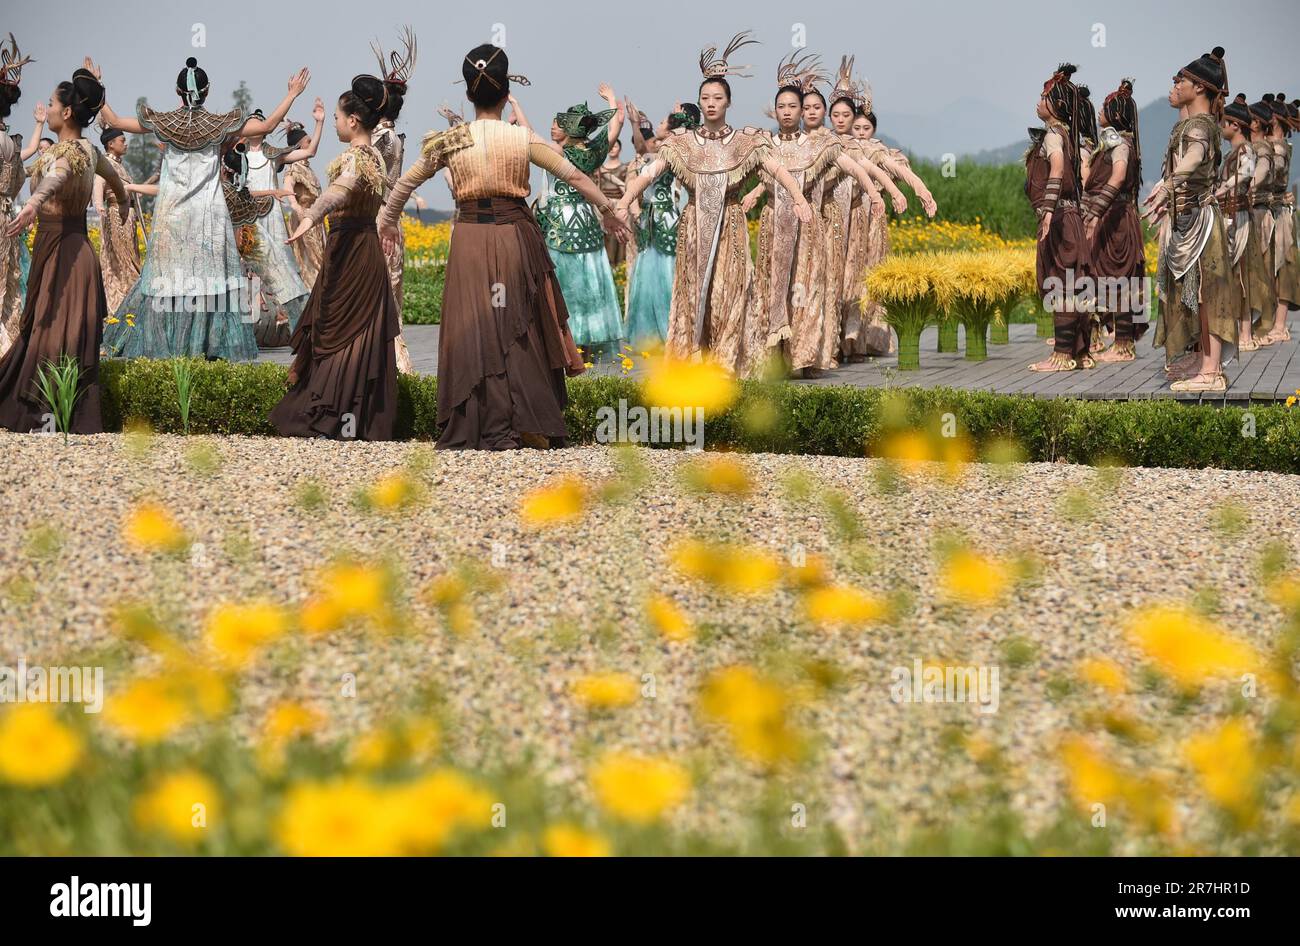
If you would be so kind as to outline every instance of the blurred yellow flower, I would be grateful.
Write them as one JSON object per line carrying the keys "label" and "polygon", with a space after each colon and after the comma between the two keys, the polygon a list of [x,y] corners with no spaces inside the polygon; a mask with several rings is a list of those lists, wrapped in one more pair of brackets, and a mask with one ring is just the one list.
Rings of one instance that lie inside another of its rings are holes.
{"label": "blurred yellow flower", "polygon": [[1259,749],[1251,732],[1244,720],[1237,718],[1225,722],[1212,729],[1195,734],[1189,738],[1184,747],[1185,756],[1197,773],[1202,789],[1215,803],[1233,814],[1243,823],[1252,823],[1258,812],[1260,774]]}
{"label": "blurred yellow flower", "polygon": [[590,709],[603,709],[625,707],[635,703],[639,695],[638,680],[630,674],[615,672],[609,672],[584,676],[573,681],[571,688],[573,695],[581,704]]}
{"label": "blurred yellow flower", "polygon": [[996,605],[1008,592],[1011,582],[1011,571],[1006,563],[970,549],[958,549],[949,554],[946,559],[941,580],[942,593],[950,601],[968,606],[985,607]]}
{"label": "blurred yellow flower", "polygon": [[208,777],[192,770],[186,770],[166,774],[156,780],[150,789],[135,799],[132,808],[135,825],[144,831],[157,831],[182,844],[197,844],[203,840],[207,829],[213,826],[221,815],[221,802],[218,790]]}
{"label": "blurred yellow flower", "polygon": [[777,683],[747,666],[735,666],[716,671],[707,678],[702,686],[699,699],[699,710],[706,719],[724,724],[738,752],[743,756],[767,766],[774,766],[798,760],[803,754],[804,740],[790,722],[791,696]]}
{"label": "blurred yellow flower", "polygon": [[723,412],[733,405],[739,397],[739,385],[729,372],[713,360],[691,361],[666,357],[651,359],[643,390],[647,405],[664,408],[688,410],[697,408],[703,411],[706,416]]}
{"label": "blurred yellow flower", "polygon": [[570,824],[558,824],[547,827],[542,838],[542,849],[548,857],[607,857],[611,855],[612,849],[609,841],[601,835],[587,831]]}
{"label": "blurred yellow flower", "polygon": [[1121,694],[1127,691],[1129,687],[1127,677],[1122,667],[1114,661],[1107,658],[1092,658],[1079,662],[1078,673],[1082,680],[1114,694]]}
{"label": "blurred yellow flower", "polygon": [[781,576],[781,566],[775,555],[755,546],[703,542],[698,540],[683,540],[672,547],[669,552],[673,565],[686,576],[708,582],[727,592],[747,594],[760,593],[771,589]]}
{"label": "blurred yellow flower", "polygon": [[420,777],[413,781],[388,788],[385,792],[385,804],[394,823],[398,844],[404,854],[429,854],[438,852],[451,836],[460,829],[481,830],[491,826],[492,800],[485,792],[460,773],[442,768]]}
{"label": "blurred yellow flower", "polygon": [[185,548],[189,542],[184,531],[169,511],[159,504],[145,501],[137,505],[129,515],[123,527],[123,536],[129,545],[143,551],[155,551],[174,552]]}
{"label": "blurred yellow flower", "polygon": [[1062,744],[1060,753],[1068,775],[1073,796],[1082,810],[1088,811],[1094,804],[1115,805],[1124,793],[1124,776],[1104,759],[1091,743],[1081,737],[1069,737]]}
{"label": "blurred yellow flower", "polygon": [[752,484],[745,466],[730,456],[721,455],[703,458],[686,466],[684,470],[685,480],[690,487],[699,491],[730,495],[746,495],[752,490]]}
{"label": "blurred yellow flower", "polygon": [[808,618],[815,624],[829,626],[857,626],[881,620],[886,616],[888,609],[886,601],[882,598],[851,587],[840,585],[827,585],[813,588],[803,595],[803,605]]}
{"label": "blurred yellow flower", "polygon": [[1264,661],[1253,646],[1229,636],[1213,623],[1190,609],[1174,606],[1153,606],[1134,614],[1127,623],[1126,634],[1129,640],[1141,649],[1156,666],[1184,687],[1197,687],[1215,677],[1264,672]]}
{"label": "blurred yellow flower", "polygon": [[532,491],[523,498],[520,505],[520,515],[523,522],[531,526],[543,526],[574,522],[582,516],[588,499],[587,487],[575,477],[565,477],[558,482]]}
{"label": "blurred yellow flower", "polygon": [[597,802],[614,817],[637,824],[649,824],[659,820],[670,810],[685,801],[691,790],[691,778],[684,768],[665,758],[644,756],[626,752],[614,751],[605,754],[590,770],[590,780]]}
{"label": "blurred yellow flower", "polygon": [[39,787],[60,783],[71,773],[82,756],[83,742],[77,733],[59,720],[49,704],[41,703],[16,704],[0,715],[0,781],[27,787]]}
{"label": "blurred yellow flower", "polygon": [[410,762],[423,763],[430,761],[441,746],[441,730],[435,721],[419,717],[388,722],[380,727],[364,732],[352,742],[348,754],[349,763],[359,768],[373,770]]}
{"label": "blurred yellow flower", "polygon": [[689,619],[673,600],[663,595],[653,595],[646,602],[645,606],[647,618],[651,626],[669,642],[685,642],[693,640],[697,632]]}
{"label": "blurred yellow flower", "polygon": [[328,633],[354,620],[364,619],[383,630],[393,623],[391,578],[383,567],[365,563],[341,562],[326,568],[317,579],[317,592],[303,605],[300,620],[303,630],[310,634]]}
{"label": "blurred yellow flower", "polygon": [[263,726],[263,734],[266,739],[276,742],[287,742],[317,730],[324,721],[320,713],[299,702],[293,701],[282,701],[272,706],[266,716]]}
{"label": "blurred yellow flower", "polygon": [[233,669],[245,668],[261,648],[284,635],[288,627],[288,619],[283,609],[267,601],[256,601],[241,605],[225,604],[219,606],[209,615],[204,632],[204,641],[226,667]]}
{"label": "blurred yellow flower", "polygon": [[404,471],[399,470],[388,474],[375,483],[366,494],[372,505],[382,510],[392,510],[407,507],[418,497],[418,487],[414,480]]}
{"label": "blurred yellow flower", "polygon": [[275,826],[275,838],[285,853],[295,856],[393,856],[402,853],[402,845],[395,818],[387,805],[388,799],[382,791],[362,779],[349,777],[325,782],[306,782],[293,785],[287,792]]}
{"label": "blurred yellow flower", "polygon": [[105,722],[126,737],[140,743],[149,744],[162,741],[193,721],[191,707],[183,692],[171,681],[160,676],[138,678],[121,691],[110,691],[106,699],[103,713]]}
{"label": "blurred yellow flower", "polygon": [[881,456],[899,463],[907,472],[915,472],[923,469],[925,464],[936,459],[928,437],[920,431],[910,430],[891,435],[882,445]]}

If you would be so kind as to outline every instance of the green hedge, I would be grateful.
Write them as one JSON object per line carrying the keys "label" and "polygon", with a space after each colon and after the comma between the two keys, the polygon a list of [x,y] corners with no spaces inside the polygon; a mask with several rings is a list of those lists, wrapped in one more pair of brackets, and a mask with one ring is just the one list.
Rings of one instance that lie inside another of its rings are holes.
{"label": "green hedge", "polygon": [[414,265],[409,259],[404,269],[402,318],[405,324],[436,324],[440,322],[446,267],[434,264]]}
{"label": "green hedge", "polygon": [[[894,430],[936,426],[941,415],[951,412],[982,456],[996,445],[1014,441],[1023,460],[1182,468],[1208,467],[1300,473],[1300,411],[1273,404],[1244,408],[1186,404],[1171,400],[1111,401],[1048,399],[946,389],[901,389],[887,393],[877,389],[745,382],[739,403],[723,415],[706,420],[707,446],[756,452],[858,456],[877,453]],[[285,389],[286,368],[270,363],[238,364],[195,362],[190,431],[198,433],[273,435],[266,417]],[[162,433],[182,430],[170,361],[105,361],[101,368],[105,429],[118,430],[126,420],[140,419]],[[566,416],[573,443],[594,442],[599,407],[641,403],[639,386],[628,378],[587,376],[569,380]],[[401,376],[397,436],[403,439],[436,437],[436,377]],[[766,415],[771,421],[760,430],[752,421]]]}

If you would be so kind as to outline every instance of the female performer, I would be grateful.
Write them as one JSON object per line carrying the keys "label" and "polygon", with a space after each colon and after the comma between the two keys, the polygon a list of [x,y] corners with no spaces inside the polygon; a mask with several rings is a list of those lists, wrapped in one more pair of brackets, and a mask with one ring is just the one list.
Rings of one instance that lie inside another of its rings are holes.
{"label": "female performer", "polygon": [[140,104],[135,118],[117,115],[107,103],[103,110],[104,125],[134,134],[153,133],[164,146],[162,167],[148,250],[140,278],[115,312],[117,320],[104,334],[106,350],[114,356],[137,357],[201,356],[234,361],[255,360],[258,347],[245,309],[251,309],[242,264],[220,184],[221,157],[227,138],[264,136],[276,128],[309,81],[310,73],[304,68],[289,79],[287,95],[266,120],[245,116],[241,108],[217,115],[203,108],[211,85],[206,73],[191,56],[175,79],[181,107],[164,113]]}
{"label": "female performer", "polygon": [[1220,131],[1229,146],[1220,174],[1220,182],[1215,194],[1223,216],[1227,246],[1232,265],[1230,284],[1234,307],[1239,317],[1239,350],[1243,352],[1255,350],[1260,346],[1254,339],[1254,310],[1258,309],[1257,284],[1264,278],[1263,265],[1251,219],[1250,196],[1257,165],[1251,138],[1252,117],[1244,94],[1239,94],[1234,101],[1226,105],[1220,123]]}
{"label": "female performer", "polygon": [[[537,211],[569,313],[571,330],[578,346],[592,356],[615,353],[624,333],[621,311],[601,225],[587,200],[565,181],[548,179],[548,192]],[[552,149],[593,179],[613,143],[618,139],[624,119],[624,107],[607,84],[601,84],[599,92],[611,108],[599,113],[591,113],[584,102],[556,115],[551,130]]]}
{"label": "female performer", "polygon": [[125,223],[121,223],[122,216],[114,201],[112,189],[107,187],[103,177],[96,176],[93,194],[94,205],[101,222],[100,247],[99,255],[109,312],[115,312],[141,274],[141,262],[137,230],[138,221],[131,195],[134,182],[128,170],[121,160],[127,149],[126,135],[118,129],[106,128],[99,137],[106,157],[128,193]]}
{"label": "female performer", "polygon": [[1031,129],[1031,147],[1026,156],[1026,193],[1038,216],[1037,279],[1044,306],[1054,313],[1054,352],[1047,360],[1030,365],[1030,370],[1051,372],[1093,367],[1095,363],[1089,351],[1090,313],[1078,311],[1082,306],[1076,297],[1077,281],[1086,274],[1087,252],[1078,202],[1081,190],[1078,144],[1079,116],[1078,91],[1071,79],[1077,67],[1063,63],[1045,84],[1036,110],[1044,125],[1043,129]]}
{"label": "female performer", "polygon": [[1300,262],[1298,258],[1292,205],[1287,201],[1291,164],[1291,147],[1288,140],[1291,130],[1284,93],[1263,96],[1273,118],[1268,135],[1268,142],[1272,150],[1272,170],[1268,189],[1272,219],[1275,302],[1272,328],[1260,342],[1262,346],[1290,340],[1291,336],[1286,322],[1288,310],[1300,302]]}
{"label": "female performer", "polygon": [[1085,233],[1089,246],[1089,274],[1098,282],[1097,307],[1113,324],[1114,344],[1096,356],[1099,362],[1133,361],[1136,341],[1146,326],[1136,327],[1134,315],[1145,311],[1142,288],[1145,277],[1144,239],[1137,209],[1138,192],[1141,180],[1138,110],[1132,96],[1132,79],[1125,79],[1103,102],[1100,118],[1101,129],[1090,160],[1082,208]]}
{"label": "female performer", "polygon": [[54,408],[41,395],[39,377],[65,355],[76,360],[79,373],[68,433],[98,433],[102,431],[99,379],[99,348],[107,308],[99,263],[87,235],[86,212],[98,173],[114,193],[123,223],[125,219],[126,193],[110,162],[81,135],[104,105],[105,89],[89,69],[77,69],[70,80],[59,83],[49,101],[47,113],[50,130],[59,136],[56,144],[40,155],[32,174],[33,195],[5,229],[6,236],[14,240],[32,221],[38,221],[27,295],[16,339],[0,361],[0,425],[18,433],[52,429],[45,421]]}
{"label": "female performer", "polygon": [[[26,286],[27,250],[23,234],[10,238],[5,232],[14,218],[14,202],[27,180],[27,173],[23,163],[31,155],[23,151],[20,135],[10,135],[7,121],[12,107],[21,97],[20,83],[22,67],[33,60],[21,54],[13,35],[9,34],[8,43],[0,46],[0,356],[7,351],[17,334]],[[36,112],[36,127],[32,140],[33,149],[39,140],[46,115],[39,105]]]}
{"label": "female performer", "polygon": [[[321,185],[307,157],[287,165],[284,176],[284,185],[291,192],[283,198],[290,211],[290,226],[295,230],[307,216],[307,212],[321,193]],[[299,239],[291,244],[302,280],[309,291],[315,284],[323,260],[325,239],[324,227],[315,226]],[[308,135],[303,125],[295,122],[290,124],[286,132],[286,142],[291,149],[298,149]]]}
{"label": "female performer", "polygon": [[[635,345],[662,344],[667,337],[677,248],[677,236],[685,194],[669,168],[663,171],[641,196],[636,238],[637,248],[629,282],[627,314],[627,336]],[[633,181],[652,164],[660,143],[678,128],[692,130],[700,126],[700,111],[694,103],[686,103],[669,115],[652,137],[644,137],[646,151],[629,166],[628,180]]]}
{"label": "female performer", "polygon": [[289,374],[289,391],[270,413],[270,421],[282,435],[375,441],[392,439],[397,409],[397,374],[394,341],[399,331],[399,319],[388,268],[375,224],[386,186],[384,159],[371,144],[371,135],[385,112],[387,90],[383,78],[358,74],[336,104],[335,127],[338,139],[349,146],[328,168],[329,187],[309,209],[289,239],[296,242],[328,218],[329,225],[325,261],[291,341],[295,356]]}
{"label": "female performer", "polygon": [[425,136],[419,160],[403,175],[386,201],[379,226],[385,243],[393,243],[404,204],[413,190],[448,165],[458,212],[447,268],[439,345],[438,422],[442,427],[437,446],[446,449],[506,449],[562,443],[567,435],[563,414],[566,397],[564,375],[583,372],[583,363],[569,331],[567,310],[539,224],[527,207],[530,165],[537,165],[578,192],[602,213],[606,225],[624,237],[628,231],[612,216],[613,205],[586,176],[524,125],[502,120],[512,82],[505,50],[487,43],[468,51],[461,70],[475,114],[474,120]]}
{"label": "female performer", "polygon": [[1166,361],[1173,361],[1194,345],[1200,348],[1170,370],[1174,391],[1215,393],[1227,390],[1221,367],[1225,353],[1235,349],[1238,325],[1229,282],[1230,265],[1221,212],[1211,199],[1221,158],[1218,119],[1228,85],[1221,46],[1189,63],[1175,75],[1168,100],[1173,108],[1187,107],[1187,117],[1175,124],[1166,154],[1162,180],[1156,184],[1146,202],[1153,216],[1168,217],[1168,238],[1162,253],[1159,276],[1165,301],[1154,342],[1166,348]]}
{"label": "female performer", "polygon": [[699,60],[703,77],[697,97],[704,124],[698,129],[677,128],[661,145],[657,157],[628,188],[618,206],[623,220],[628,208],[661,173],[670,169],[691,195],[678,229],[677,260],[666,348],[670,356],[684,358],[707,352],[725,368],[741,376],[756,372],[767,350],[767,319],[762,299],[755,291],[755,270],[750,254],[746,216],[740,205],[739,185],[760,167],[791,195],[800,224],[812,223],[813,211],[797,182],[774,156],[770,135],[756,128],[733,129],[726,121],[732,93],[726,76],[742,74],[727,61],[738,49],[755,41],[744,32],[735,36],[718,59],[716,46],[704,50]]}

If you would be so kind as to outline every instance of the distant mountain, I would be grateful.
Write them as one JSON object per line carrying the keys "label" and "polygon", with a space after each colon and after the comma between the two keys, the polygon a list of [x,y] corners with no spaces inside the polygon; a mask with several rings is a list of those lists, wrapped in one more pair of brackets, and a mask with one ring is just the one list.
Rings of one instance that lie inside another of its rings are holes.
{"label": "distant mountain", "polygon": [[946,105],[937,112],[925,115],[892,112],[880,114],[882,141],[887,137],[900,143],[908,153],[936,162],[947,154],[965,154],[998,147],[1018,130],[1027,127],[1023,116],[973,97],[964,97]]}

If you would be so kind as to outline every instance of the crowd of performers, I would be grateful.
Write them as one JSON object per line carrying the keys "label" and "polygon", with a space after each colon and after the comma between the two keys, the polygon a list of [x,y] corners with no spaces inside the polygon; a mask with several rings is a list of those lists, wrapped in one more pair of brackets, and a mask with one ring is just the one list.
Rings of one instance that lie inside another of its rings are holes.
{"label": "crowd of performers", "polygon": [[[51,144],[22,147],[20,136],[0,135],[4,297],[0,317],[0,425],[16,431],[42,430],[48,409],[34,382],[44,364],[70,354],[82,368],[71,432],[99,432],[99,357],[253,359],[259,346],[291,345],[289,389],[270,417],[282,435],[378,440],[394,434],[398,372],[411,370],[401,325],[404,208],[416,187],[443,173],[456,203],[439,336],[438,420],[443,448],[503,449],[564,443],[565,379],[626,342],[662,343],[671,357],[708,355],[739,376],[753,375],[777,357],[791,374],[812,374],[892,348],[880,306],[859,300],[862,277],[888,250],[885,200],[902,213],[904,181],[932,217],[936,204],[903,155],[878,141],[870,93],[845,56],[832,80],[814,55],[793,55],[778,65],[771,110],[775,131],[729,125],[735,53],[756,41],[743,33],[701,55],[696,103],[677,103],[658,125],[602,84],[603,112],[578,104],[556,114],[547,138],[534,131],[512,90],[529,80],[510,73],[506,51],[489,43],[473,48],[460,63],[472,119],[444,109],[450,128],[428,132],[405,173],[402,135],[394,131],[417,59],[415,37],[408,29],[391,56],[377,48],[379,75],[357,75],[334,105],[334,131],[346,149],[329,167],[324,188],[309,165],[323,134],[326,107],[316,99],[312,131],[289,121],[284,148],[269,143],[311,78],[301,69],[271,113],[206,110],[210,78],[192,57],[176,77],[177,108],[122,116],[109,105],[102,74],[89,58],[36,111],[35,143],[48,122]],[[1281,96],[1223,104],[1229,87],[1220,49],[1180,70],[1169,101],[1183,111],[1145,213],[1161,225],[1161,329],[1176,387],[1222,391],[1221,363],[1237,351],[1286,340],[1286,307],[1296,299],[1295,239],[1285,192],[1296,109]],[[1143,306],[1087,303],[1073,286],[1078,277],[1142,277],[1145,268],[1137,196],[1141,180],[1137,114],[1129,81],[1107,96],[1098,112],[1065,65],[1045,85],[1027,164],[1027,193],[1039,216],[1039,281],[1055,319],[1054,352],[1034,370],[1068,370],[1132,358]],[[123,165],[127,134],[152,136],[162,155],[157,179],[136,183]],[[23,57],[11,35],[0,65],[0,119],[18,99]],[[156,199],[146,254],[138,254],[139,194]],[[100,253],[87,240],[86,209],[93,200],[102,222]],[[626,166],[617,157],[622,126],[630,123],[636,158]],[[762,201],[756,254],[751,254],[747,216]],[[530,204],[532,166],[545,172],[545,190]],[[620,301],[612,267],[627,263],[627,291]],[[16,214],[14,199],[29,179],[32,195]],[[38,223],[29,261],[23,231]],[[82,135],[98,123],[100,149]],[[1234,146],[1222,159],[1220,134]]]}
{"label": "crowd of performers", "polygon": [[1286,313],[1300,307],[1300,272],[1291,192],[1291,133],[1300,129],[1300,100],[1288,102],[1285,94],[1266,94],[1253,103],[1241,92],[1231,99],[1224,49],[1218,47],[1192,61],[1174,75],[1167,102],[1180,113],[1163,155],[1161,179],[1139,205],[1141,147],[1132,81],[1126,79],[1095,108],[1087,87],[1074,83],[1075,66],[1062,64],[1044,85],[1037,110],[1044,128],[1031,130],[1026,190],[1039,218],[1037,272],[1044,305],[1054,313],[1053,354],[1030,368],[1039,371],[1070,371],[1134,359],[1146,302],[1137,292],[1102,292],[1103,284],[1141,289],[1145,270],[1142,217],[1157,227],[1159,254],[1156,283],[1161,308],[1154,344],[1163,347],[1172,390],[1214,394],[1228,390],[1222,368],[1242,353],[1290,340]]}

